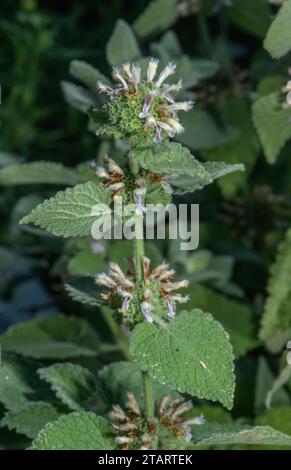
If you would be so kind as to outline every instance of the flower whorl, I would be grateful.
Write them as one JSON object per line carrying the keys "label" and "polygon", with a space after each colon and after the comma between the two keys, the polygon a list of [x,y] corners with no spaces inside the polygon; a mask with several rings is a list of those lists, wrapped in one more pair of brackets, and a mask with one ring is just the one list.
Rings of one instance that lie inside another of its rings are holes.
{"label": "flower whorl", "polygon": [[175,73],[176,65],[170,62],[160,73],[156,79],[159,59],[151,58],[148,67],[145,79],[142,79],[140,65],[136,64],[125,64],[120,67],[113,68],[113,79],[118,82],[116,87],[109,86],[99,81],[98,84],[99,91],[108,95],[110,99],[108,103],[105,107],[108,111],[109,125],[108,129],[113,133],[121,136],[125,135],[130,138],[134,136],[139,139],[147,137],[158,143],[162,141],[164,137],[173,137],[177,134],[183,132],[183,127],[180,122],[177,113],[180,111],[187,111],[191,109],[193,105],[192,101],[175,102],[173,93],[180,91],[182,87],[181,81],[175,84],[164,83],[168,78]]}

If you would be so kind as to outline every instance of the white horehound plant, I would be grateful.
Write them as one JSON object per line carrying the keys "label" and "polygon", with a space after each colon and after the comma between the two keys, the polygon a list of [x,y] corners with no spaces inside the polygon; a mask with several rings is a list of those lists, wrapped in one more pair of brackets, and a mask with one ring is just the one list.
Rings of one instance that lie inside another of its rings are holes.
{"label": "white horehound plant", "polygon": [[[111,413],[111,426],[114,433],[116,445],[128,449],[159,448],[162,439],[178,439],[185,448],[191,442],[192,428],[204,422],[202,418],[191,417],[191,402],[183,400],[182,393],[203,399],[221,402],[228,410],[232,408],[235,383],[233,353],[228,334],[212,315],[197,309],[186,311],[188,296],[182,292],[188,285],[188,280],[175,280],[175,272],[165,262],[157,266],[145,255],[143,221],[145,205],[148,201],[169,202],[172,194],[189,192],[200,189],[217,178],[231,172],[243,169],[241,165],[230,165],[219,162],[200,163],[184,146],[169,140],[183,131],[178,114],[192,108],[193,102],[175,100],[175,95],[180,92],[182,85],[180,80],[167,82],[175,72],[175,65],[170,63],[160,71],[158,60],[150,58],[145,77],[139,64],[125,64],[112,70],[116,86],[98,81],[96,91],[106,96],[106,101],[99,108],[91,106],[88,110],[92,127],[97,135],[112,136],[117,139],[123,139],[127,149],[123,161],[116,162],[110,157],[105,157],[105,167],[93,161],[90,181],[76,185],[43,202],[20,222],[32,222],[55,235],[65,237],[90,235],[92,225],[100,214],[91,210],[99,204],[112,205],[115,200],[134,204],[135,237],[133,243],[133,255],[127,270],[123,270],[114,260],[110,261],[108,272],[97,273],[94,279],[86,278],[68,283],[67,289],[74,299],[95,306],[109,305],[111,314],[106,313],[106,317],[127,357],[136,363],[142,373],[143,385],[143,407],[138,405],[135,397],[132,393],[128,396],[127,411],[118,406],[114,406]],[[155,398],[152,380],[165,386],[165,392],[158,402]],[[119,340],[125,328],[129,337],[129,350],[124,339]],[[175,391],[174,397],[166,393],[167,387]]]}

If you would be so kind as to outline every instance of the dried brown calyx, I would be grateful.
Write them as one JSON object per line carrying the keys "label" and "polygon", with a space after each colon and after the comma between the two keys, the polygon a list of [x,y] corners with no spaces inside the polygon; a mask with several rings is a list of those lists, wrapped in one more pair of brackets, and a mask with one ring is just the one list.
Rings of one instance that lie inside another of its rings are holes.
{"label": "dried brown calyx", "polygon": [[186,401],[181,397],[174,398],[169,395],[164,396],[157,404],[156,409],[156,418],[147,418],[141,410],[133,394],[128,392],[128,399],[125,410],[118,405],[114,406],[110,416],[112,420],[114,429],[117,433],[116,440],[123,450],[134,449],[138,449],[142,450],[151,449],[154,444],[157,445],[159,430],[159,426],[164,426],[178,438],[183,438],[188,442],[192,439],[191,426],[203,424],[204,420],[203,416],[188,418],[187,415],[193,408],[191,401]]}

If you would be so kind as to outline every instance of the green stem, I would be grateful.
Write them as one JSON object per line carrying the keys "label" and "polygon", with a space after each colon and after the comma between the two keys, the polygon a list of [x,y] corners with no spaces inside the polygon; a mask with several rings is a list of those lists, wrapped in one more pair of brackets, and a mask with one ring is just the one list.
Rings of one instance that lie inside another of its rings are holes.
{"label": "green stem", "polygon": [[[135,214],[135,232],[134,247],[134,251],[136,270],[136,281],[139,283],[143,282],[144,278],[143,264],[144,246],[143,214]],[[148,418],[154,417],[154,399],[153,397],[151,380],[147,372],[142,370],[143,387],[144,395],[144,402],[146,414]],[[132,172],[134,176],[138,176],[139,171],[138,164],[135,160],[131,159],[131,166]]]}
{"label": "green stem", "polygon": [[[143,282],[143,272],[142,259],[144,255],[144,247],[143,224],[143,214],[139,214],[135,213],[135,229],[134,250],[134,254],[136,266],[136,277],[138,282]],[[139,173],[139,168],[138,163],[135,159],[131,158],[130,161],[132,174],[137,177]]]}
{"label": "green stem", "polygon": [[142,374],[143,381],[144,401],[147,418],[151,418],[154,417],[154,403],[153,396],[151,379],[146,371],[143,371]]}
{"label": "green stem", "polygon": [[143,281],[143,268],[142,261],[144,254],[143,230],[143,215],[137,214],[136,213],[135,224],[135,231],[134,248],[134,252],[136,267],[136,275],[138,283]]}

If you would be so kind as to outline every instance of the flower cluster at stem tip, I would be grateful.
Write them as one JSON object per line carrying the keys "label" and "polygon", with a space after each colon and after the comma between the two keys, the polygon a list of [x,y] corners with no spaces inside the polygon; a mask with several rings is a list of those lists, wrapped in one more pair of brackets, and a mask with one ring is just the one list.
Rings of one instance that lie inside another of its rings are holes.
{"label": "flower cluster at stem tip", "polygon": [[146,74],[146,78],[142,79],[141,65],[137,64],[124,64],[120,67],[113,68],[113,79],[118,82],[116,86],[112,87],[100,81],[98,83],[99,92],[108,94],[109,99],[108,103],[104,105],[107,115],[108,121],[107,132],[111,133],[121,138],[126,137],[132,141],[140,144],[147,139],[159,143],[165,138],[172,137],[184,131],[183,127],[180,122],[177,113],[180,111],[187,111],[191,109],[193,105],[192,101],[175,102],[173,93],[181,91],[182,83],[181,79],[178,83],[165,83],[168,77],[175,73],[176,65],[170,62],[160,73],[156,79],[159,60],[151,57]]}

